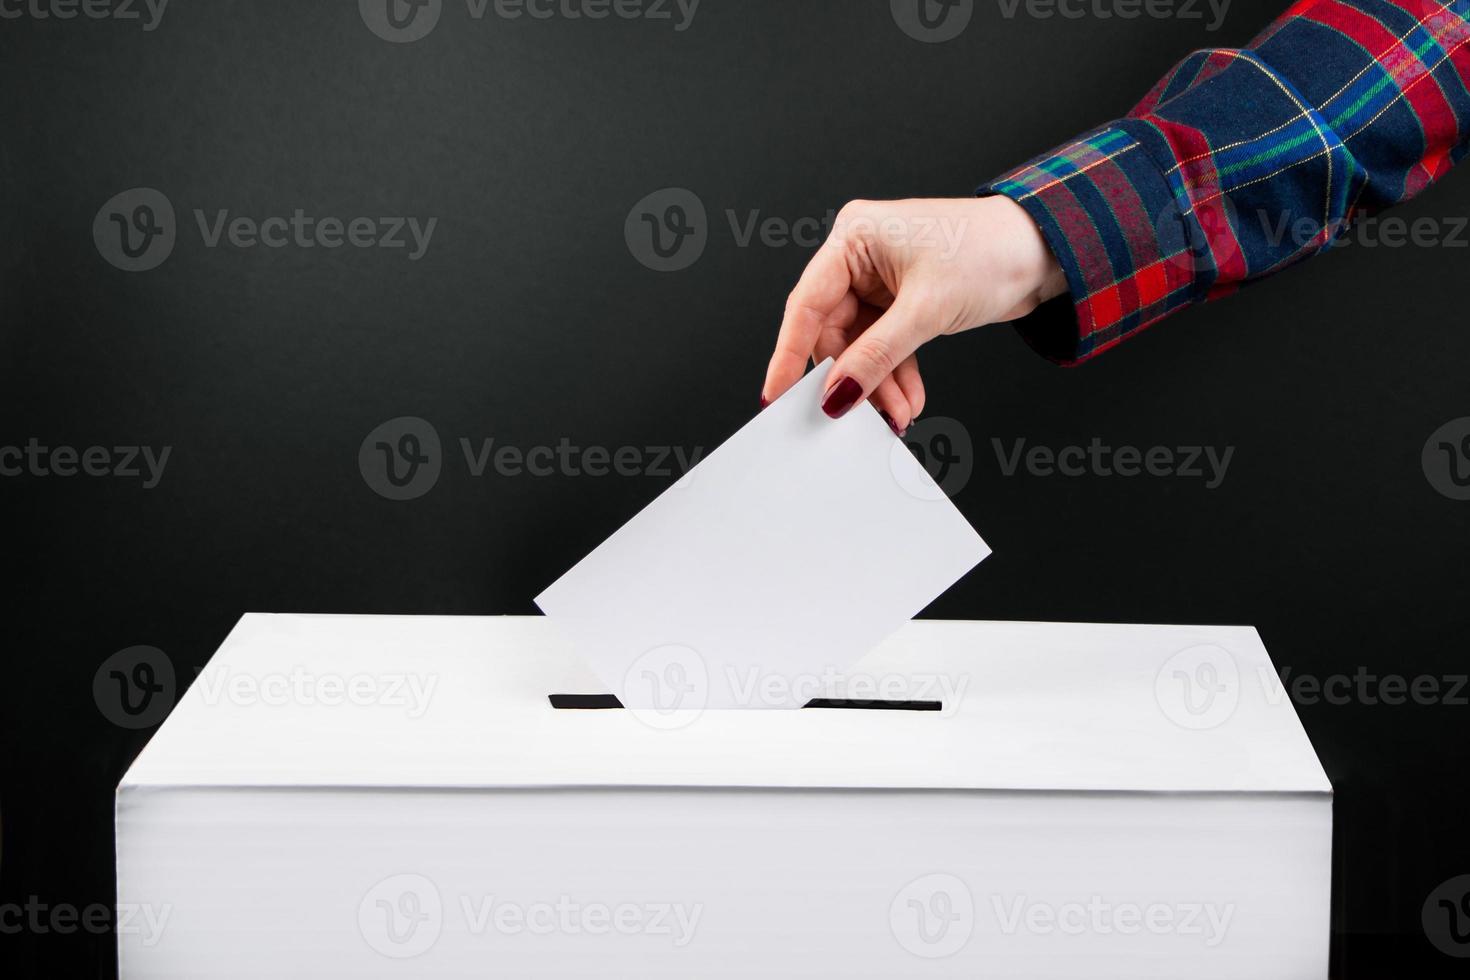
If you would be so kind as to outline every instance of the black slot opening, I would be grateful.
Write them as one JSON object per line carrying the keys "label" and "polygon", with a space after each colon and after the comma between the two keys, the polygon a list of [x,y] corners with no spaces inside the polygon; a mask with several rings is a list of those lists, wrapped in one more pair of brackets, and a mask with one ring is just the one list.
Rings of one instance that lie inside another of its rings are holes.
{"label": "black slot opening", "polygon": [[[942,701],[911,700],[907,701],[880,700],[832,699],[812,699],[802,709],[900,711],[942,711]],[[594,695],[579,695],[553,694],[548,696],[552,708],[560,710],[621,710],[623,706],[616,696],[610,694]]]}

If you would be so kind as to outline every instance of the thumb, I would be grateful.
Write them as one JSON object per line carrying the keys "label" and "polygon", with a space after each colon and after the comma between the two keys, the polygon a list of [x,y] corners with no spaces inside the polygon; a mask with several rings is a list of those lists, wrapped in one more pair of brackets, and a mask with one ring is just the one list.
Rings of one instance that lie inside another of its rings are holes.
{"label": "thumb", "polygon": [[912,288],[907,294],[901,290],[891,307],[847,348],[838,359],[829,373],[822,409],[831,419],[841,418],[868,396],[933,334],[933,316],[927,305],[915,299]]}

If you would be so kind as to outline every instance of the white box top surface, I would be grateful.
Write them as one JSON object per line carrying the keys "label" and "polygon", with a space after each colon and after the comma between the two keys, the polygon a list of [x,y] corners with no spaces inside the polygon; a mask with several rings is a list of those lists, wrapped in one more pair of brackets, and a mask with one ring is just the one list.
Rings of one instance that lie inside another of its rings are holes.
{"label": "white box top surface", "polygon": [[685,710],[666,715],[620,710],[557,710],[548,695],[601,693],[552,624],[540,617],[401,617],[248,614],[243,618],[123,778],[123,787],[321,787],[413,788],[710,787],[1170,792],[1331,792],[1328,781],[1254,628],[938,621],[911,622],[865,658],[847,680],[853,697],[942,701],[943,710]]}

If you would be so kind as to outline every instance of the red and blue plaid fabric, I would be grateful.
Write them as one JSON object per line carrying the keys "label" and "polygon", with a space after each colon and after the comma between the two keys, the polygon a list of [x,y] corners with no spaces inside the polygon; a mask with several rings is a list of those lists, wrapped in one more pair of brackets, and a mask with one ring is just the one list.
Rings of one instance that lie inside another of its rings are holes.
{"label": "red and blue plaid fabric", "polygon": [[981,194],[1002,194],[1020,203],[1034,217],[1065,271],[1076,313],[1076,332],[1020,328],[1034,346],[1060,364],[1081,362],[1189,305],[1228,294],[1304,258],[1329,250],[1355,218],[1411,198],[1449,170],[1470,148],[1470,0],[1301,0],[1244,49],[1205,49],[1187,56],[1129,115],[1054,149],[979,189]]}

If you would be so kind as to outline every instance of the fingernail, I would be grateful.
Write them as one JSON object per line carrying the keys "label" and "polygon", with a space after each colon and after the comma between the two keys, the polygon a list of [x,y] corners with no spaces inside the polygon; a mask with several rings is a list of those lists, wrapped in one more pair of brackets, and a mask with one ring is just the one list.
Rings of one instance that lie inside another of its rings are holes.
{"label": "fingernail", "polygon": [[762,394],[760,398],[760,408],[763,410],[768,407],[770,403],[768,399]]}
{"label": "fingernail", "polygon": [[880,410],[879,414],[896,436],[902,437],[906,430],[901,430],[891,416],[885,411]]}
{"label": "fingernail", "polygon": [[823,411],[832,419],[839,419],[849,412],[858,401],[862,394],[862,387],[854,378],[846,377],[830,389],[822,406]]}

